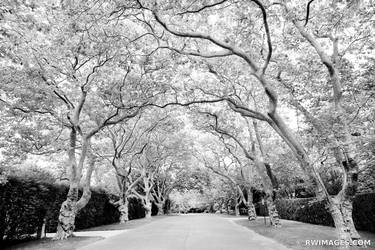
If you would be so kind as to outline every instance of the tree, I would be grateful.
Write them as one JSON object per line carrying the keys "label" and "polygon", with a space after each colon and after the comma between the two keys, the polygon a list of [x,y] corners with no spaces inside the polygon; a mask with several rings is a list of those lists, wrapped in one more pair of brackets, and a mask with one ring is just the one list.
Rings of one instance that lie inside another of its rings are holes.
{"label": "tree", "polygon": [[110,140],[111,138],[112,150],[113,152],[109,160],[116,173],[116,178],[119,190],[119,200],[115,203],[118,207],[120,214],[120,223],[126,223],[129,219],[129,197],[138,184],[141,180],[140,176],[136,179],[132,171],[132,163],[133,157],[129,155],[135,156],[142,153],[146,145],[142,146],[139,152],[135,152],[139,146],[139,142],[137,142],[137,137],[134,135],[136,127],[140,118],[137,119],[133,126],[127,126],[124,124],[120,124],[116,127],[110,128],[108,129]]}
{"label": "tree", "polygon": [[[242,181],[237,178],[236,174],[238,174],[238,166],[232,162],[228,164],[225,160],[229,160],[224,153],[224,155],[213,152],[214,153],[216,161],[216,165],[208,162],[215,162],[213,159],[208,160],[204,158],[204,166],[209,169],[214,173],[223,178],[228,183],[231,188],[229,189],[235,194],[234,197],[228,197],[227,204],[232,198],[235,202],[235,212],[236,216],[239,216],[239,206],[241,202],[247,202],[242,188],[243,183],[241,183]],[[231,168],[231,165],[234,165],[234,168]]]}
{"label": "tree", "polygon": [[[273,205],[274,192],[281,182],[286,197],[296,191],[295,185],[312,186],[316,197],[325,201],[333,217],[340,239],[348,240],[358,238],[352,218],[352,200],[358,190],[371,190],[372,180],[363,178],[364,173],[372,175],[374,122],[373,54],[372,15],[370,1],[312,1],[308,3],[287,1],[273,2],[266,0],[236,1],[228,0],[213,2],[184,0],[177,3],[169,1],[83,1],[62,1],[58,3],[47,0],[36,2],[6,2],[1,4],[0,87],[0,116],[1,161],[9,164],[24,161],[30,154],[57,155],[65,154],[70,190],[60,212],[57,238],[63,239],[73,234],[75,214],[90,200],[90,176],[98,163],[99,147],[112,145],[112,164],[117,173],[122,199],[131,194],[141,199],[149,214],[151,200],[161,207],[171,189],[190,189],[192,184],[207,182],[194,173],[187,175],[193,179],[174,186],[180,175],[195,169],[188,162],[198,151],[198,157],[207,158],[214,152],[219,152],[219,164],[209,164],[224,180],[215,179],[215,187],[226,184],[214,196],[228,204],[240,197],[249,204],[250,187],[256,185],[256,176],[241,173],[252,167],[256,169],[266,195],[273,224],[278,225],[277,213]],[[184,113],[196,118],[170,119],[144,137],[136,138],[154,124],[156,113],[167,114],[175,106],[185,107]],[[206,134],[207,130],[185,132],[202,116],[190,111],[198,105],[208,116],[203,120],[217,138]],[[171,124],[177,121],[184,124],[185,133],[177,133]],[[236,171],[225,172],[229,158],[236,167]],[[289,154],[294,156],[291,164],[279,163],[280,159],[290,159]],[[283,179],[289,173],[296,173],[295,178]],[[78,189],[83,186],[83,196],[78,198]],[[198,187],[200,191],[209,193],[214,190]],[[135,120],[142,114],[141,128]],[[142,118],[148,109],[155,113]],[[208,139],[210,143],[201,143],[202,138]]]}
{"label": "tree", "polygon": [[[273,50],[266,6],[259,1],[252,1],[261,11],[267,46],[267,55],[262,59],[263,53],[259,56],[251,56],[244,50],[240,49],[235,43],[208,35],[203,32],[181,31],[163,20],[160,9],[150,5],[146,5],[138,0],[135,7],[147,11],[153,15],[156,22],[165,30],[174,36],[187,40],[193,39],[201,43],[207,42],[216,48],[212,53],[203,53],[195,46],[184,46],[181,50],[170,44],[164,47],[184,55],[189,55],[207,58],[220,58],[232,56],[240,58],[248,65],[250,74],[261,85],[268,100],[268,109],[266,114],[247,107],[227,95],[223,96],[222,100],[227,102],[232,110],[239,113],[245,117],[249,117],[266,122],[275,130],[290,148],[299,162],[301,167],[313,181],[317,196],[326,200],[334,220],[340,238],[347,240],[354,238],[358,238],[358,234],[355,230],[351,216],[351,201],[357,185],[356,177],[358,173],[358,164],[355,159],[355,149],[351,141],[351,137],[346,124],[345,112],[341,105],[342,99],[342,86],[335,63],[335,59],[331,60],[316,41],[314,37],[301,25],[296,15],[291,11],[292,7],[282,3],[281,4],[287,20],[291,21],[300,34],[311,44],[328,70],[330,82],[334,93],[332,100],[333,105],[332,112],[335,118],[335,129],[329,133],[333,136],[337,146],[334,155],[338,165],[344,173],[345,184],[339,196],[333,198],[329,195],[312,159],[300,140],[287,125],[277,110],[279,104],[275,83],[267,73],[267,69],[272,59]],[[222,1],[217,4],[204,6],[195,10],[190,10],[178,12],[185,20],[184,16],[190,16],[206,10],[229,1]],[[333,38],[334,56],[337,55],[337,39]],[[176,12],[172,7],[172,11],[163,11],[169,16]],[[359,5],[348,5],[348,9]],[[331,144],[325,145],[328,149]],[[263,63],[257,63],[263,59]],[[307,25],[308,16],[305,21]],[[181,22],[178,26],[183,26]],[[264,51],[262,47],[261,53]]]}
{"label": "tree", "polygon": [[[35,121],[39,116],[47,117],[47,124],[59,124],[63,131],[62,135],[65,146],[64,150],[67,156],[67,167],[69,175],[69,190],[66,201],[61,206],[57,233],[55,238],[64,239],[72,235],[76,213],[87,204],[90,194],[88,186],[90,176],[86,177],[83,196],[78,199],[78,192],[86,159],[92,157],[91,146],[94,137],[106,127],[128,120],[138,115],[145,103],[158,94],[156,88],[150,88],[147,74],[139,74],[144,62],[132,60],[139,49],[136,45],[143,36],[132,29],[128,29],[129,23],[120,28],[100,18],[111,13],[111,6],[105,4],[105,8],[93,5],[90,1],[83,3],[71,2],[67,3],[63,1],[59,4],[47,2],[29,4],[9,4],[8,21],[24,15],[22,21],[16,20],[15,26],[5,29],[7,40],[14,48],[14,53],[7,54],[7,66],[2,68],[4,83],[2,87],[6,96],[2,101],[14,110],[31,115]],[[118,37],[127,32],[132,39],[124,41]],[[95,161],[89,160],[87,173],[91,173]],[[54,132],[60,127],[54,126]],[[54,119],[55,123],[49,122]]]}
{"label": "tree", "polygon": [[[269,211],[271,221],[271,225],[280,226],[280,222],[277,210],[274,204],[275,194],[278,188],[278,184],[269,164],[264,162],[264,154],[263,145],[260,139],[259,133],[256,129],[257,135],[261,156],[258,155],[255,147],[256,143],[251,130],[248,123],[247,123],[249,134],[251,150],[247,149],[238,137],[220,127],[219,126],[219,120],[218,115],[207,112],[202,112],[206,115],[213,119],[214,119],[214,125],[210,125],[211,129],[220,135],[232,139],[241,149],[247,159],[251,161],[254,165],[257,173],[261,178],[262,182],[262,189],[265,191],[266,197],[265,197]],[[253,199],[248,196],[247,202],[249,214],[249,218],[253,219],[256,217],[253,215],[254,207],[250,201],[248,201]],[[247,177],[247,183],[249,187],[247,194],[250,195],[251,193],[251,189],[250,187],[255,184],[250,183],[251,177]],[[246,200],[243,194],[241,196],[244,201]]]}
{"label": "tree", "polygon": [[173,168],[175,168],[174,162],[172,162],[156,174],[154,181],[154,184],[152,192],[153,196],[153,200],[156,205],[158,209],[158,214],[156,215],[163,215],[164,213],[164,209],[166,205],[166,202],[169,198],[169,196],[175,187],[176,183],[173,177],[172,178]]}

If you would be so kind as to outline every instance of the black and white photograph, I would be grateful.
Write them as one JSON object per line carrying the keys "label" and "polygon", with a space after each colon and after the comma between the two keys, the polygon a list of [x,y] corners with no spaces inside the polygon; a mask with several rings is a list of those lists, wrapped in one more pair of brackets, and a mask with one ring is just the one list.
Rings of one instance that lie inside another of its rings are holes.
{"label": "black and white photograph", "polygon": [[375,0],[0,0],[0,249],[15,250],[307,250],[375,249]]}

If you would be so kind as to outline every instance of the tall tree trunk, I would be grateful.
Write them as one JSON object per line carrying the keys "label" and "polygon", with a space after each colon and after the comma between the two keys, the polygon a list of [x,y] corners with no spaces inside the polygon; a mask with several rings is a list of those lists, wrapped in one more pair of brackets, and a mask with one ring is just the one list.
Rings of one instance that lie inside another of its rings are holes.
{"label": "tall tree trunk", "polygon": [[240,216],[240,209],[239,211],[240,201],[239,203],[237,198],[236,200],[235,209],[235,216]]}
{"label": "tall tree trunk", "polygon": [[350,233],[350,229],[346,220],[345,220],[343,212],[340,204],[341,202],[336,198],[332,198],[330,203],[329,204],[329,210],[332,216],[335,226],[337,233],[339,238],[343,240],[350,240],[351,238]]}
{"label": "tall tree trunk", "polygon": [[[343,185],[342,189],[338,195],[333,199],[328,198],[328,203],[329,211],[335,214],[331,214],[339,234],[342,239],[347,239],[347,233],[343,233],[343,221],[348,227],[344,230],[349,230],[348,232],[352,239],[359,239],[360,237],[354,225],[352,217],[352,201],[355,195],[358,184],[357,180],[358,176],[358,167],[356,162],[352,159],[343,160],[343,155],[340,148],[335,141],[331,141],[332,144],[336,144],[336,148],[334,148],[334,156],[338,165],[339,165],[343,171],[344,175],[343,181]],[[295,107],[303,113],[307,119],[309,121],[313,124],[316,130],[322,134],[324,134],[323,131],[324,131],[318,120],[313,117],[301,104],[295,101],[294,103]],[[345,134],[341,137],[348,137],[350,136]],[[341,129],[344,131],[346,129]],[[327,197],[330,195],[326,195]]]}
{"label": "tall tree trunk", "polygon": [[271,225],[274,226],[278,227],[282,225],[281,224],[277,209],[272,198],[272,195],[268,194],[267,193],[266,199],[267,207],[270,219]]}
{"label": "tall tree trunk", "polygon": [[248,125],[249,131],[252,147],[251,149],[255,157],[254,162],[258,172],[262,178],[263,187],[266,194],[266,201],[269,215],[272,226],[280,227],[281,223],[276,206],[274,205],[273,198],[273,194],[276,190],[278,188],[278,184],[275,176],[273,175],[272,170],[270,165],[264,161],[265,157],[265,153],[263,147],[262,140],[261,142],[261,137],[257,128],[257,123],[253,121],[254,129],[260,150],[260,155],[257,154],[255,145],[256,143],[251,132],[249,122]]}
{"label": "tall tree trunk", "polygon": [[332,216],[339,238],[345,240],[353,240],[360,239],[360,236],[357,230],[356,230],[352,216],[353,205],[353,197],[348,195],[342,195],[339,193],[336,197],[330,198],[328,204],[329,210]]}
{"label": "tall tree trunk", "polygon": [[251,221],[256,220],[256,216],[257,218],[255,207],[253,203],[253,196],[251,188],[248,188],[247,191],[247,199],[246,204],[248,211],[248,220]]}
{"label": "tall tree trunk", "polygon": [[129,205],[128,196],[129,192],[128,188],[127,183],[128,178],[124,175],[118,173],[120,173],[114,160],[112,163],[117,173],[117,181],[119,188],[121,192],[119,201],[117,202],[118,206],[117,208],[120,213],[120,224],[126,223],[129,219],[129,214],[128,209],[129,211]]}
{"label": "tall tree trunk", "polygon": [[348,228],[350,231],[350,235],[352,239],[359,239],[360,236],[357,230],[356,230],[352,216],[353,204],[353,200],[357,191],[358,183],[358,173],[359,169],[357,163],[353,159],[349,158],[348,161],[343,162],[343,167],[345,171],[345,177],[344,184],[342,189],[338,195],[340,198],[341,204],[340,208],[341,208],[345,223],[347,223]]}
{"label": "tall tree trunk", "polygon": [[341,211],[342,209],[343,218],[344,220],[347,224],[348,228],[350,231],[350,235],[351,239],[355,240],[356,239],[360,239],[360,236],[358,232],[355,227],[352,215],[353,206],[352,203],[353,203],[352,200],[347,199],[342,202]]}
{"label": "tall tree trunk", "polygon": [[152,210],[152,203],[148,200],[147,199],[144,205],[145,211],[145,218],[151,218]]}
{"label": "tall tree trunk", "polygon": [[[62,240],[72,236],[75,226],[76,207],[78,198],[78,189],[80,178],[79,166],[77,166],[75,148],[76,150],[77,131],[76,127],[72,126],[70,132],[69,147],[68,151],[69,161],[69,175],[70,183],[69,190],[67,195],[67,199],[62,203],[59,213],[57,231],[54,239]],[[83,152],[87,146],[82,148]],[[82,154],[81,157],[82,160]]]}
{"label": "tall tree trunk", "polygon": [[251,202],[247,202],[246,205],[248,209],[248,220],[251,221],[256,220],[257,217],[255,207],[253,203]]}
{"label": "tall tree trunk", "polygon": [[[330,35],[329,38],[332,42],[333,48],[332,56],[328,55],[323,49],[313,34],[305,29],[297,20],[291,20],[300,33],[310,44],[314,48],[320,59],[327,69],[329,76],[329,81],[326,81],[332,86],[333,94],[333,108],[331,112],[332,118],[334,125],[330,134],[328,142],[335,144],[334,154],[338,164],[343,171],[343,185],[342,189],[336,197],[331,199],[328,196],[329,207],[341,240],[346,240],[349,238],[357,239],[360,237],[354,225],[352,217],[352,203],[358,184],[357,180],[358,176],[358,167],[357,163],[354,159],[359,153],[353,142],[349,131],[348,114],[342,105],[343,89],[343,82],[340,76],[340,64],[338,40],[338,36]],[[321,133],[324,132],[318,120],[311,116],[308,111],[302,108],[306,117],[311,121],[317,131]]]}
{"label": "tall tree trunk", "polygon": [[76,216],[79,211],[86,206],[89,201],[91,197],[91,193],[90,186],[91,178],[95,163],[95,157],[92,155],[89,156],[89,165],[87,170],[86,177],[84,182],[83,193],[80,199],[78,201],[78,189],[82,168],[87,151],[88,144],[85,145],[86,151],[82,150],[78,173],[74,173],[70,186],[68,193],[67,198],[63,203],[60,210],[58,221],[57,231],[54,239],[62,240],[72,236],[74,231],[75,226],[75,222]]}
{"label": "tall tree trunk", "polygon": [[[281,226],[281,222],[279,218],[278,212],[273,200],[273,195],[274,191],[272,186],[271,181],[266,174],[262,173],[262,177],[265,179],[262,179],[263,183],[264,190],[266,194],[265,200],[267,205],[269,215],[271,223],[272,226],[279,227]],[[264,163],[255,161],[256,163],[257,164],[264,165],[264,169],[263,167],[264,173],[266,168]],[[261,169],[259,172],[262,171]]]}
{"label": "tall tree trunk", "polygon": [[157,209],[158,207],[158,211],[157,215],[164,215],[163,203],[156,203]]}
{"label": "tall tree trunk", "polygon": [[83,185],[83,191],[82,195],[78,201],[77,204],[77,209],[76,211],[77,213],[85,207],[88,203],[91,198],[91,194],[92,194],[90,189],[91,185],[91,179],[93,171],[94,171],[96,158],[94,155],[90,154],[89,155],[88,167],[86,173],[86,174]]}
{"label": "tall tree trunk", "polygon": [[75,221],[77,209],[78,189],[78,183],[71,183],[67,197],[67,199],[62,203],[59,214],[58,221],[57,231],[55,236],[54,239],[61,240],[66,239],[69,237],[73,236],[73,232],[75,227]]}
{"label": "tall tree trunk", "polygon": [[120,224],[127,223],[125,222],[129,221],[129,203],[127,198],[123,199],[123,197],[119,202],[118,211],[119,209],[120,215]]}

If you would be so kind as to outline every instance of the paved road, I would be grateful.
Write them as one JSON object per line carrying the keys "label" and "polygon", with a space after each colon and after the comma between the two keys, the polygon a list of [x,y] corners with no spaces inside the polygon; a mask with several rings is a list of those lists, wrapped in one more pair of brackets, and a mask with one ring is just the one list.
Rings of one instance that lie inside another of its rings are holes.
{"label": "paved road", "polygon": [[200,215],[191,215],[173,216],[153,222],[135,229],[131,229],[121,234],[91,244],[79,249],[82,250],[114,250],[118,249],[129,250],[226,250],[289,250],[286,247],[268,238],[262,236],[252,231],[233,222],[232,219],[210,214],[204,214]]}

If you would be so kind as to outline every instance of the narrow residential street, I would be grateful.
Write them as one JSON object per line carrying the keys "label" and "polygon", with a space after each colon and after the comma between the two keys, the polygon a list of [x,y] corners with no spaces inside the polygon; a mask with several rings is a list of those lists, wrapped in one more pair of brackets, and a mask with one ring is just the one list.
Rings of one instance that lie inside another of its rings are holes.
{"label": "narrow residential street", "polygon": [[260,235],[233,222],[233,218],[228,218],[210,214],[194,214],[192,215],[172,216],[143,226],[135,229],[131,229],[121,234],[94,243],[78,249],[85,250],[105,250],[109,249],[113,250],[117,249],[136,250],[177,250],[181,249],[190,250],[210,250],[246,250],[287,250],[288,248],[273,240]]}

